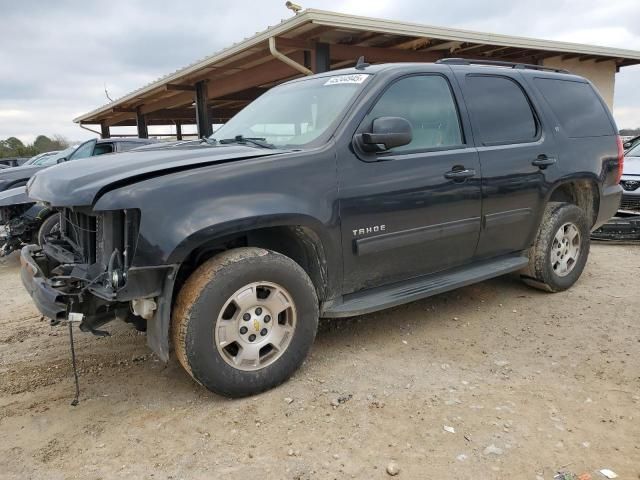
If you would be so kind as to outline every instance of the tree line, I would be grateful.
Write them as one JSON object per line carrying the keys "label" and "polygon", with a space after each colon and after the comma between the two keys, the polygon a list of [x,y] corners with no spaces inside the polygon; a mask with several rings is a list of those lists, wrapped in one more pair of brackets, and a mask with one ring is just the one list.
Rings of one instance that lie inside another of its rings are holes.
{"label": "tree line", "polygon": [[67,139],[60,135],[54,135],[52,139],[45,135],[38,135],[32,144],[25,144],[19,139],[15,137],[10,137],[0,141],[0,158],[23,157],[31,157],[40,153],[58,150],[62,150],[68,147],[69,143]]}

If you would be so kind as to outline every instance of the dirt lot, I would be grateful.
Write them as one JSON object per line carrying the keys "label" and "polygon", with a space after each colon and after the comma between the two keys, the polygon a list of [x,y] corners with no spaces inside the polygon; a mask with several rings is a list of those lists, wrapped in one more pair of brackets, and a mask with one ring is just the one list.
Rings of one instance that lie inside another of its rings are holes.
{"label": "dirt lot", "polygon": [[268,393],[242,400],[230,400],[211,394],[194,384],[174,361],[165,366],[146,350],[145,337],[124,325],[113,325],[109,339],[77,333],[77,351],[81,368],[81,404],[70,407],[73,391],[67,330],[42,323],[20,284],[15,256],[0,264],[0,289],[3,299],[0,314],[0,478],[147,478],[152,479],[273,478],[388,478],[387,465],[395,461],[401,471],[397,478],[462,479],[466,478],[551,479],[558,469],[603,478],[596,470],[609,467],[624,479],[638,479],[640,472],[640,246],[594,245],[586,273],[572,291],[551,295],[531,290],[512,277],[501,278],[388,311],[352,319],[323,322],[310,359],[288,383]]}

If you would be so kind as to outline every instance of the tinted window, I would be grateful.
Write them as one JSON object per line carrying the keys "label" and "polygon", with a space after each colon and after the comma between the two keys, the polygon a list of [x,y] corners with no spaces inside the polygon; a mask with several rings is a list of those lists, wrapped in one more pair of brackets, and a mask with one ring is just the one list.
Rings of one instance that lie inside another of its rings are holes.
{"label": "tinted window", "polygon": [[95,140],[91,140],[79,146],[77,150],[69,157],[69,160],[76,160],[82,158],[90,157],[92,155],[94,146],[96,142]]}
{"label": "tinted window", "polygon": [[120,142],[118,145],[119,152],[124,152],[130,150],[134,148],[140,147],[144,145],[147,145],[147,143],[139,142]]}
{"label": "tinted window", "polygon": [[367,117],[369,127],[374,119],[387,116],[402,117],[409,121],[412,127],[413,140],[410,144],[392,149],[395,152],[413,150],[419,150],[461,145],[463,141],[456,106],[447,80],[440,76],[414,76],[401,79],[390,86],[379,100]]}
{"label": "tinted window", "polygon": [[610,135],[614,134],[613,128],[604,107],[590,85],[586,83],[563,80],[540,78],[536,78],[534,82],[551,107],[561,126],[569,137],[584,137]]}
{"label": "tinted window", "polygon": [[476,128],[479,132],[481,144],[499,144],[518,143],[535,140],[537,134],[537,124],[529,103],[521,87],[513,80],[503,77],[479,75],[468,75],[466,79],[466,93],[467,104]]}
{"label": "tinted window", "polygon": [[96,144],[96,145],[93,152],[93,156],[95,156],[113,152],[113,145],[109,143],[102,143],[100,144]]}

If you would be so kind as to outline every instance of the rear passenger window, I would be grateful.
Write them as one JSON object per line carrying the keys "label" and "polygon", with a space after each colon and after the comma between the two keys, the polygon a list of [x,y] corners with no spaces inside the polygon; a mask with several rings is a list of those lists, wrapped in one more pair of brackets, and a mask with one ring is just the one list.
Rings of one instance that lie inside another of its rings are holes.
{"label": "rear passenger window", "polygon": [[569,137],[585,137],[613,135],[614,131],[606,111],[602,103],[588,83],[546,78],[535,78],[534,83],[548,102],[559,122],[561,127]]}
{"label": "rear passenger window", "polygon": [[505,77],[482,75],[467,75],[466,80],[467,104],[476,128],[479,132],[480,140],[483,145],[519,143],[533,141],[537,136],[537,124],[529,102],[522,89],[515,81]]}
{"label": "rear passenger window", "polygon": [[375,118],[388,116],[405,118],[411,124],[413,138],[410,144],[394,148],[393,152],[415,151],[458,146],[463,144],[462,135],[456,106],[447,79],[438,75],[423,75],[403,78],[392,84],[383,94],[365,120],[370,125]]}

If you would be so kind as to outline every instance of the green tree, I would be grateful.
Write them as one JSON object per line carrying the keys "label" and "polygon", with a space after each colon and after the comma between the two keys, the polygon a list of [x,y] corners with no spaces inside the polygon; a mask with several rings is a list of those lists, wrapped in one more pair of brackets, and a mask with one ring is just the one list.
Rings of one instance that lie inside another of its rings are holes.
{"label": "green tree", "polygon": [[39,135],[34,141],[33,146],[37,149],[38,153],[48,152],[49,151],[56,150],[56,146],[50,138],[45,135]]}

